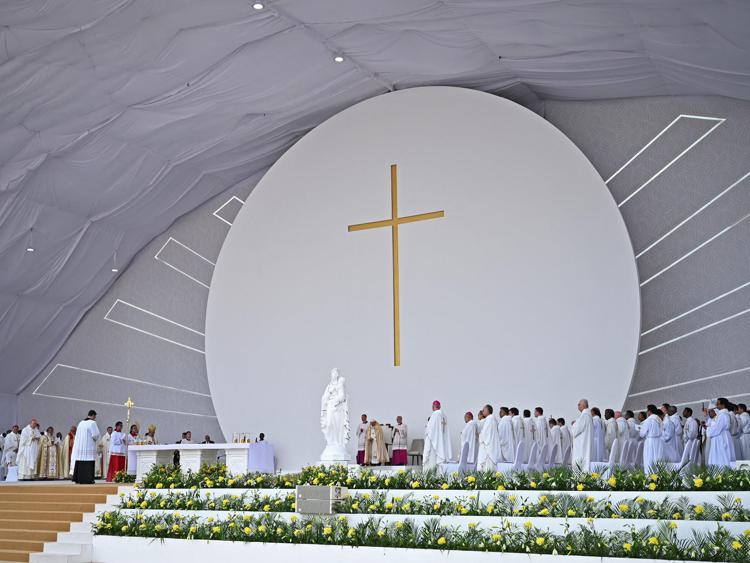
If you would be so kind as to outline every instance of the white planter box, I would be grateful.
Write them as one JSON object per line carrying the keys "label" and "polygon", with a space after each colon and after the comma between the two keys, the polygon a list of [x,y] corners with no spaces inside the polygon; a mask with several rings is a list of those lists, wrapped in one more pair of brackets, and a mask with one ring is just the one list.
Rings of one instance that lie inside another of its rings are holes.
{"label": "white planter box", "polygon": [[[392,549],[369,547],[359,547],[247,543],[223,541],[187,540],[170,539],[158,540],[104,536],[96,536],[93,545],[93,560],[111,563],[160,563],[177,560],[181,563],[204,563],[208,561],[220,561],[224,563],[246,563],[250,561],[272,561],[276,563],[328,563],[332,561],[339,563],[381,563],[386,560],[405,563],[491,563],[500,559],[505,563],[554,563],[560,556],[524,554],[426,550]],[[576,556],[564,556],[567,563],[629,563],[654,561],[645,559],[603,558]]]}

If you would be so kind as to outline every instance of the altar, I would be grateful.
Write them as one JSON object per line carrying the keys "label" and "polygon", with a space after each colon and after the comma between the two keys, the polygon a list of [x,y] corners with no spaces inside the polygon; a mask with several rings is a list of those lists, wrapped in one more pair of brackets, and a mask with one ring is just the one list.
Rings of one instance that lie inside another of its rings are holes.
{"label": "altar", "polygon": [[128,473],[136,474],[136,482],[141,482],[144,475],[148,473],[154,465],[172,465],[174,452],[178,451],[180,455],[180,466],[183,471],[190,471],[197,473],[203,465],[216,464],[218,456],[223,453],[226,457],[225,463],[229,472],[235,475],[258,472],[271,473],[275,472],[274,453],[273,446],[266,442],[252,443],[183,444],[143,445],[133,445],[128,448]]}

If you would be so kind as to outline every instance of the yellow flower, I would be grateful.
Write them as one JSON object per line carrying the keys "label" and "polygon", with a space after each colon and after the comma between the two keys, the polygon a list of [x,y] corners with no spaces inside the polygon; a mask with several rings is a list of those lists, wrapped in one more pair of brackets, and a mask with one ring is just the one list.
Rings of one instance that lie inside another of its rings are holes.
{"label": "yellow flower", "polygon": [[348,532],[347,533],[347,537],[352,538],[355,536],[356,532],[354,528],[349,528]]}
{"label": "yellow flower", "polygon": [[745,536],[750,537],[750,529],[747,529],[743,532]]}
{"label": "yellow flower", "polygon": [[653,482],[649,484],[649,490],[654,491],[657,487],[656,483]]}
{"label": "yellow flower", "polygon": [[477,523],[475,522],[469,522],[468,525],[469,528],[472,529],[476,528],[477,527]]}
{"label": "yellow flower", "polygon": [[496,542],[500,542],[502,538],[502,535],[500,534],[493,534],[492,536],[492,540]]}
{"label": "yellow flower", "polygon": [[379,529],[377,533],[378,536],[382,538],[383,537],[386,535],[386,531],[382,529]]}
{"label": "yellow flower", "polygon": [[576,514],[575,510],[571,509],[570,508],[567,512],[567,514],[569,517],[573,517],[577,515]]}
{"label": "yellow flower", "polygon": [[668,525],[670,529],[676,529],[678,527],[677,523],[672,521]]}
{"label": "yellow flower", "polygon": [[730,520],[732,519],[732,515],[730,513],[726,512],[721,515],[722,520]]}
{"label": "yellow flower", "polygon": [[359,503],[355,502],[356,503],[353,503],[351,507],[353,511],[354,510],[358,510],[359,506]]}
{"label": "yellow flower", "polygon": [[219,526],[216,526],[212,527],[212,532],[216,534],[220,533],[221,532],[221,528]]}
{"label": "yellow flower", "polygon": [[545,495],[541,495],[538,500],[539,500],[539,503],[542,503],[547,501],[548,499],[549,498]]}
{"label": "yellow flower", "polygon": [[533,488],[537,488],[537,483],[535,481],[531,481],[530,483],[530,487]]}
{"label": "yellow flower", "polygon": [[127,532],[129,528],[127,525],[123,525],[125,526],[122,526],[121,531],[123,532]]}
{"label": "yellow flower", "polygon": [[540,511],[539,512],[540,515],[545,516],[549,515],[549,509],[545,508]]}
{"label": "yellow flower", "polygon": [[421,485],[422,484],[418,481],[413,481],[411,485],[412,488],[415,489],[419,488]]}
{"label": "yellow flower", "polygon": [[139,525],[139,530],[144,530],[148,527],[144,524],[140,524],[142,525]]}
{"label": "yellow flower", "polygon": [[257,531],[260,533],[264,533],[268,530],[267,529],[264,525],[260,525],[259,527],[258,525]]}
{"label": "yellow flower", "polygon": [[411,507],[411,504],[409,503],[405,503],[402,507],[404,511],[410,511]]}
{"label": "yellow flower", "polygon": [[608,479],[608,483],[611,487],[615,487],[617,484],[617,480],[615,477],[611,477]]}
{"label": "yellow flower", "polygon": [[338,520],[342,522],[346,522],[347,518],[345,515],[340,515],[338,519]]}
{"label": "yellow flower", "polygon": [[296,515],[292,515],[290,518],[290,521],[293,523],[297,522],[298,518]]}
{"label": "yellow flower", "polygon": [[679,520],[682,518],[682,514],[678,512],[676,512],[672,514],[672,518],[675,520]]}
{"label": "yellow flower", "polygon": [[637,497],[636,499],[636,503],[641,504],[647,500],[643,497]]}
{"label": "yellow flower", "polygon": [[471,475],[466,478],[468,479],[466,479],[468,483],[472,484],[476,482],[476,477],[472,475]]}
{"label": "yellow flower", "polygon": [[626,552],[630,552],[632,549],[632,544],[626,542],[626,543],[623,544],[623,548]]}
{"label": "yellow flower", "polygon": [[659,545],[659,540],[657,537],[651,536],[648,540],[648,544],[653,545]]}
{"label": "yellow flower", "polygon": [[622,503],[624,504],[619,504],[618,507],[621,512],[628,512],[629,508],[629,505]]}
{"label": "yellow flower", "polygon": [[446,490],[449,488],[449,487],[448,483],[444,483],[441,485],[441,489]]}
{"label": "yellow flower", "polygon": [[502,491],[506,490],[506,487],[502,485],[498,485],[497,490]]}
{"label": "yellow flower", "polygon": [[189,531],[191,534],[195,534],[197,531],[197,527],[193,526],[191,526],[189,530]]}
{"label": "yellow flower", "polygon": [[546,540],[545,539],[544,537],[539,537],[536,539],[536,543],[538,546],[542,546],[544,545]]}
{"label": "yellow flower", "polygon": [[175,532],[176,532],[180,531],[180,526],[178,524],[174,524],[172,527],[172,531]]}
{"label": "yellow flower", "polygon": [[397,521],[395,525],[396,529],[402,529],[404,525],[403,521]]}
{"label": "yellow flower", "polygon": [[700,488],[702,487],[704,483],[702,479],[700,478],[695,478],[693,481],[693,483],[696,488]]}
{"label": "yellow flower", "polygon": [[495,509],[494,503],[491,503],[487,505],[486,510],[488,514],[492,514],[494,511],[494,507]]}
{"label": "yellow flower", "polygon": [[597,479],[600,477],[600,474],[596,472],[592,472],[591,475],[592,478]]}
{"label": "yellow flower", "polygon": [[658,475],[654,473],[650,474],[650,480],[655,482],[656,481],[658,480]]}
{"label": "yellow flower", "polygon": [[588,503],[592,503],[595,502],[595,498],[592,496],[588,496],[586,499],[586,500]]}
{"label": "yellow flower", "polygon": [[582,483],[579,483],[576,488],[577,488],[578,491],[583,491],[585,487]]}
{"label": "yellow flower", "polygon": [[148,503],[147,501],[143,501],[140,506],[142,509],[146,509],[148,507]]}
{"label": "yellow flower", "polygon": [[243,531],[246,535],[250,535],[252,532],[251,528],[249,527],[245,527],[243,530]]}
{"label": "yellow flower", "polygon": [[442,537],[438,538],[437,543],[439,545],[445,545],[447,542],[446,538],[444,536],[440,536]]}
{"label": "yellow flower", "polygon": [[332,534],[332,528],[330,527],[324,527],[322,532],[324,536],[328,536]]}
{"label": "yellow flower", "polygon": [[208,523],[211,523],[215,521],[214,517],[208,517],[207,520]]}
{"label": "yellow flower", "polygon": [[265,512],[269,512],[271,510],[271,506],[267,504],[263,506],[263,511]]}
{"label": "yellow flower", "polygon": [[439,510],[441,506],[440,503],[435,503],[433,506],[433,510]]}
{"label": "yellow flower", "polygon": [[531,521],[527,521],[524,523],[524,527],[526,530],[530,530],[532,527],[533,526]]}
{"label": "yellow flower", "polygon": [[731,545],[733,549],[738,550],[742,548],[742,543],[736,540],[734,540]]}
{"label": "yellow flower", "polygon": [[163,488],[163,484],[161,483],[157,483],[156,488],[157,489],[161,489]]}
{"label": "yellow flower", "polygon": [[694,512],[699,515],[704,513],[705,508],[701,505],[696,505],[694,508]]}

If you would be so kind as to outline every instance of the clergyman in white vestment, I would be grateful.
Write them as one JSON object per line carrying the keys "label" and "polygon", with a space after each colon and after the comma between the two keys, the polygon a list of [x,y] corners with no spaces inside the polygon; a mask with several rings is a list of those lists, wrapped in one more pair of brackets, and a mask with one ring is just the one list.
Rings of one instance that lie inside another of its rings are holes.
{"label": "clergyman in white vestment", "polygon": [[723,398],[717,399],[717,410],[714,418],[707,420],[706,436],[710,439],[710,447],[707,459],[707,465],[711,465],[719,467],[731,467],[731,440],[729,414],[727,409],[728,401]]}
{"label": "clergyman in white vestment", "polygon": [[21,432],[16,462],[18,466],[18,472],[19,480],[33,480],[37,475],[37,460],[41,436],[37,419],[31,419],[30,423]]}
{"label": "clergyman in white vestment", "polygon": [[15,466],[16,462],[20,437],[19,427],[15,424],[9,433],[5,436],[3,448],[2,464],[6,469],[11,466]]}
{"label": "clergyman in white vestment", "polygon": [[500,407],[500,417],[498,423],[498,431],[500,443],[500,453],[502,461],[507,463],[511,463],[515,461],[516,439],[513,429],[512,418],[509,409],[505,407]]}
{"label": "clergyman in white vestment", "polygon": [[644,439],[643,458],[643,467],[646,472],[652,472],[658,462],[662,461],[663,457],[662,421],[658,415],[658,411],[655,405],[648,405],[647,410],[649,417],[640,425],[640,436]]}
{"label": "clergyman in white vestment", "polygon": [[357,433],[357,454],[356,463],[359,465],[364,465],[365,455],[365,436],[369,429],[370,425],[366,414],[361,414],[361,422],[358,426],[356,431]]}
{"label": "clergyman in white vestment", "polygon": [[100,431],[95,421],[96,417],[96,411],[90,410],[86,418],[77,425],[76,436],[70,463],[73,467],[73,481],[79,484],[92,484],[96,481],[94,477],[95,463],[97,452],[97,444],[100,437]]}
{"label": "clergyman in white vestment", "polygon": [[452,451],[448,427],[447,419],[442,411],[440,402],[436,400],[432,406],[433,411],[427,423],[425,430],[423,457],[423,469],[428,470],[436,467],[440,464],[449,461],[452,456]]}
{"label": "clergyman in white vestment", "polygon": [[471,412],[467,412],[464,417],[465,425],[461,435],[461,452],[466,444],[468,448],[467,463],[473,463],[477,458],[478,450],[479,428]]}
{"label": "clergyman in white vestment", "polygon": [[741,432],[740,440],[741,450],[741,459],[746,460],[750,460],[750,413],[747,412],[747,406],[743,403],[737,404],[738,416]]}
{"label": "clergyman in white vestment", "polygon": [[484,417],[479,424],[477,469],[481,471],[495,471],[498,463],[502,461],[500,449],[500,443],[498,427],[499,420],[493,415],[493,408],[490,404],[483,406],[482,413]]}
{"label": "clergyman in white vestment", "polygon": [[573,444],[572,463],[585,471],[589,471],[594,447],[593,438],[593,422],[588,405],[587,399],[583,399],[578,402],[579,417],[572,425]]}
{"label": "clergyman in white vestment", "polygon": [[403,419],[400,415],[396,417],[396,425],[393,430],[391,464],[394,465],[408,465],[408,429],[407,424],[403,423]]}

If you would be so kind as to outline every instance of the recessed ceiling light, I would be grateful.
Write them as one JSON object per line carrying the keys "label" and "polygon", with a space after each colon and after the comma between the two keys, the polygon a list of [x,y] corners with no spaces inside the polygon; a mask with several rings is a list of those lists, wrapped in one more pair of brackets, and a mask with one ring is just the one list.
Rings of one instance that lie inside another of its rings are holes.
{"label": "recessed ceiling light", "polygon": [[114,266],[111,270],[111,272],[116,273],[120,270],[119,269],[115,267]]}
{"label": "recessed ceiling light", "polygon": [[26,252],[34,252],[35,249],[32,247],[30,246],[26,248]]}
{"label": "recessed ceiling light", "polygon": [[333,60],[337,63],[341,63],[344,62],[344,57],[340,55],[336,55]]}
{"label": "recessed ceiling light", "polygon": [[256,2],[252,4],[253,9],[257,10],[261,10],[264,8],[264,4],[263,4],[259,2]]}

